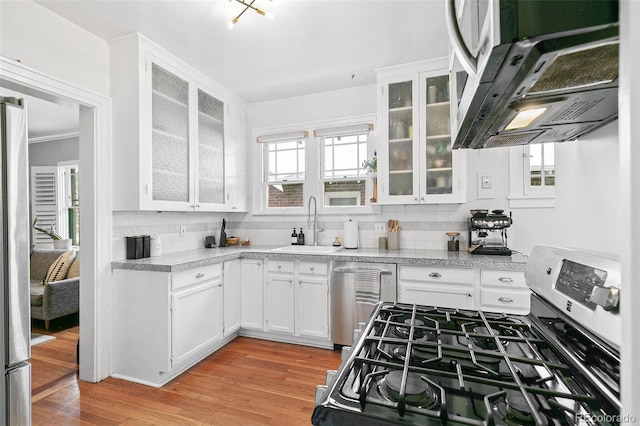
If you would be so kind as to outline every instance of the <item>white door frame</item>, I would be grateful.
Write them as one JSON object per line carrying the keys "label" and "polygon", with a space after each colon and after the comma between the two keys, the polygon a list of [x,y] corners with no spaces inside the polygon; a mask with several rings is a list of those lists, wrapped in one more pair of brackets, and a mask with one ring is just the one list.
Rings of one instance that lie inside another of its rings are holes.
{"label": "white door frame", "polygon": [[111,298],[110,286],[111,272],[110,264],[112,239],[111,108],[111,101],[109,97],[78,87],[15,61],[0,56],[0,86],[59,103],[79,106],[79,155],[82,177],[80,194],[83,204],[80,226],[82,230],[82,283],[80,293],[80,380],[98,382],[110,375],[111,330],[111,318],[110,314]]}

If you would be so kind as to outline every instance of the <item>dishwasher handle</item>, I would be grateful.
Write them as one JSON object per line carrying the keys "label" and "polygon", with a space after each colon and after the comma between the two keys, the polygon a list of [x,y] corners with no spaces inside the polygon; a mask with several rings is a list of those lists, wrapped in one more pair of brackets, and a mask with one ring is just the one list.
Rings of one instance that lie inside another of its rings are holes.
{"label": "dishwasher handle", "polygon": [[[344,267],[337,267],[332,269],[333,272],[345,273],[349,273],[353,274],[356,272],[356,268]],[[377,270],[380,274],[381,275],[392,275],[392,271],[382,270]]]}

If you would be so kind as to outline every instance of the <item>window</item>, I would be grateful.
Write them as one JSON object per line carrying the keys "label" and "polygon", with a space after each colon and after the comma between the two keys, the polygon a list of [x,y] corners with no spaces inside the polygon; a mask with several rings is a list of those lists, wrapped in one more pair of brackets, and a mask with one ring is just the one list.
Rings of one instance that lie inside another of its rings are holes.
{"label": "window", "polygon": [[255,175],[254,188],[261,188],[253,193],[254,214],[306,214],[310,198],[315,196],[319,213],[336,212],[354,214],[369,214],[379,212],[380,208],[370,201],[375,192],[373,183],[376,175],[369,174],[362,163],[374,157],[373,134],[375,114],[357,117],[299,125],[259,130],[253,132],[258,143],[253,158],[263,172]]}
{"label": "window", "polygon": [[526,178],[529,183],[529,192],[538,188],[546,188],[555,186],[555,169],[554,144],[549,143],[539,144],[530,145],[528,154],[529,166],[525,168]]}
{"label": "window", "polygon": [[80,220],[79,215],[80,211],[79,196],[79,172],[77,164],[70,166],[62,166],[63,180],[63,204],[61,212],[62,220],[67,224],[68,235],[72,240],[72,245],[76,246],[80,246]]}
{"label": "window", "polygon": [[299,132],[295,134],[285,134],[259,137],[257,141],[263,143],[265,180],[266,207],[271,208],[304,207],[304,183],[306,175],[306,132]]}
{"label": "window", "polygon": [[349,126],[345,128],[317,130],[315,134],[319,136],[322,156],[321,163],[321,176],[324,207],[337,206],[364,206],[366,202],[367,179],[365,170],[362,165],[368,158],[369,124],[361,126]]}
{"label": "window", "polygon": [[525,207],[554,207],[556,175],[555,154],[555,143],[545,143],[543,144],[532,144],[510,148],[510,208]]}

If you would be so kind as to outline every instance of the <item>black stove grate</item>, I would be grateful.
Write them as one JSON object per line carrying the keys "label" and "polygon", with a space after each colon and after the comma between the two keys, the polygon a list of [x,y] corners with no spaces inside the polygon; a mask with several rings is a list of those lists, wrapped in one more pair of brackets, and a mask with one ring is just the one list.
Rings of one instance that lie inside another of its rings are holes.
{"label": "black stove grate", "polygon": [[577,424],[576,419],[591,416],[605,417],[598,400],[573,378],[571,368],[560,360],[526,317],[403,304],[381,304],[377,310],[350,358],[350,365],[338,381],[340,385],[333,398],[340,405],[357,409],[371,418],[384,418],[398,424],[410,424],[518,425]]}

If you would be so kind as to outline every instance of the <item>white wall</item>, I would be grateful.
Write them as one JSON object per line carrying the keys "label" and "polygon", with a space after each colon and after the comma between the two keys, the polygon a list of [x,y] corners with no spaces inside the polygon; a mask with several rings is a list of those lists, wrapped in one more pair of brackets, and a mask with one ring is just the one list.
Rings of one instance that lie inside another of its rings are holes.
{"label": "white wall", "polygon": [[[618,166],[618,123],[617,121],[575,142],[557,144],[557,195],[555,208],[509,208],[509,161],[508,148],[466,151],[470,190],[473,197],[478,175],[490,174],[493,178],[494,197],[489,199],[477,199],[461,205],[434,205],[382,206],[380,214],[354,217],[359,222],[361,247],[377,248],[377,235],[373,232],[375,222],[385,222],[391,218],[398,219],[408,232],[401,233],[401,247],[412,249],[444,249],[446,242],[445,231],[458,231],[462,233],[463,245],[468,242],[467,223],[470,208],[501,209],[512,212],[514,224],[508,231],[510,248],[528,254],[535,245],[558,245],[620,254],[619,236],[623,229],[615,215],[620,209]],[[248,134],[254,129],[298,124],[375,113],[376,109],[376,85],[369,85],[358,88],[254,104],[249,107]],[[306,216],[289,216],[285,218],[270,216],[249,216],[232,218],[231,225],[236,227],[241,235],[261,244],[287,244],[293,226],[299,227],[306,225]],[[349,219],[350,215],[330,215],[321,218],[328,230],[319,236],[320,244],[329,244],[335,235],[342,236],[342,222]],[[260,170],[260,164],[253,164],[250,171]],[[249,151],[257,149],[256,144],[249,142]]]}
{"label": "white wall", "polygon": [[102,94],[109,94],[109,54],[107,44],[104,40],[71,23],[31,0],[20,1],[0,1],[0,56],[19,61],[23,64],[83,88]]}
{"label": "white wall", "polygon": [[64,161],[79,160],[79,137],[62,139],[29,144],[29,166],[56,166],[59,162]]}

